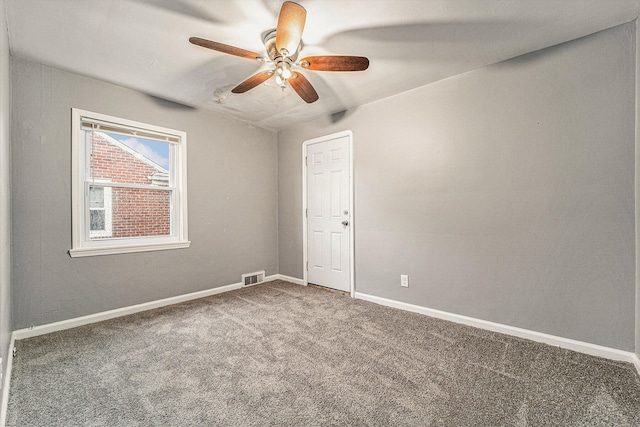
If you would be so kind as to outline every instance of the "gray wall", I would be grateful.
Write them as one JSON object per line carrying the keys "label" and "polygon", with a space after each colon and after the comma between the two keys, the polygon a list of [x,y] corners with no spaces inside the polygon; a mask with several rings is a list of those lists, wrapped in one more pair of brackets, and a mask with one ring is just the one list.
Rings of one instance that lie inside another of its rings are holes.
{"label": "gray wall", "polygon": [[10,85],[9,64],[10,60],[7,33],[4,0],[0,0],[0,356],[4,362],[0,368],[3,373],[6,366],[12,328],[11,319],[11,246],[10,234],[11,226],[10,208],[11,186],[10,129]]}
{"label": "gray wall", "polygon": [[[13,320],[16,329],[53,322],[112,309],[239,282],[241,274],[264,269],[268,275],[277,273],[277,142],[275,133],[207,112],[192,109],[150,97],[144,94],[21,59],[12,58],[13,233]],[[71,259],[67,254],[71,242],[70,143],[71,111],[74,107],[185,131],[188,139],[188,196],[190,249]]]}
{"label": "gray wall", "polygon": [[[335,123],[328,117],[278,133],[279,191],[279,273],[302,278],[301,171],[301,145],[304,140],[346,129],[354,131],[356,291],[628,351],[634,350],[635,282],[634,164],[635,26],[626,24],[607,31],[452,78],[349,111],[342,120]],[[410,288],[399,287],[400,274],[410,274]]]}
{"label": "gray wall", "polygon": [[635,214],[636,236],[636,313],[635,329],[636,331],[635,340],[635,346],[636,354],[640,359],[640,250],[640,233],[637,232],[640,225],[640,158],[638,155],[640,152],[640,73],[637,71],[640,70],[640,33],[639,28],[640,20],[636,19],[635,23],[636,37],[635,49],[636,61],[636,85],[635,89],[636,103],[636,124],[635,147],[636,151],[635,162]]}

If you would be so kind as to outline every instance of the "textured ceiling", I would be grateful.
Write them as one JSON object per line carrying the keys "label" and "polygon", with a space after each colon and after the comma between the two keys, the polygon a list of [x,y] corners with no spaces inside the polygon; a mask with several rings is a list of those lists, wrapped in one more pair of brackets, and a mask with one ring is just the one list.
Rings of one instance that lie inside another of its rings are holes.
{"label": "textured ceiling", "polygon": [[322,72],[306,70],[304,74],[315,87],[321,99],[313,104],[305,104],[290,87],[283,91],[271,80],[242,95],[229,93],[233,87],[259,70],[264,64],[198,47],[187,42],[191,35],[264,53],[261,34],[275,27],[282,0],[6,0],[10,49],[13,55],[117,84],[190,106],[218,111],[268,129],[280,129],[323,115],[330,115],[442,79],[596,32],[635,19],[640,11],[640,0],[299,0],[307,11],[301,56],[335,54],[368,56],[370,68],[362,72]]}

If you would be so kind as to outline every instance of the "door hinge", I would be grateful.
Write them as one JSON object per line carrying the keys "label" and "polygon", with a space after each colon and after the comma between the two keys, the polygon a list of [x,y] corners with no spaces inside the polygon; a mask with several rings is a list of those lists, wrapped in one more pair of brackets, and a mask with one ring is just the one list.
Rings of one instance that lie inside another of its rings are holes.
{"label": "door hinge", "polygon": [[308,219],[308,209],[309,208],[305,209],[305,215]]}
{"label": "door hinge", "polygon": [[306,261],[306,269],[308,272],[308,261]]}
{"label": "door hinge", "polygon": [[308,157],[305,157],[305,165],[308,165]]}

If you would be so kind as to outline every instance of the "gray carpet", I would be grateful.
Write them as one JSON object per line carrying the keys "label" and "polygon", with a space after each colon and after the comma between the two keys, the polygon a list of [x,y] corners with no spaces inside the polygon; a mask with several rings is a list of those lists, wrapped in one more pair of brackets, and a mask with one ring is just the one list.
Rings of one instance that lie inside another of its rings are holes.
{"label": "gray carpet", "polygon": [[281,282],[271,282],[203,299],[16,342],[18,354],[14,359],[7,420],[9,426],[229,426],[306,425],[527,426],[636,426],[640,425],[640,379],[632,366],[377,305],[312,288]]}

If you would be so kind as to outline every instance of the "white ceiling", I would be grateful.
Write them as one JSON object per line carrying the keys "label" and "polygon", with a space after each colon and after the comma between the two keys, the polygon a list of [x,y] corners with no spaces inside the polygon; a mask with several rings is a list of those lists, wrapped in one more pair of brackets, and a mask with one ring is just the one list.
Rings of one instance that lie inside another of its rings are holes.
{"label": "white ceiling", "polygon": [[336,54],[368,56],[371,65],[367,71],[346,73],[303,71],[321,97],[315,104],[305,104],[290,87],[283,91],[271,80],[242,95],[230,94],[232,88],[259,70],[261,63],[194,46],[187,41],[191,35],[263,53],[262,33],[275,27],[282,0],[6,0],[10,50],[13,55],[117,84],[190,106],[218,111],[269,129],[281,129],[321,115],[330,115],[442,79],[586,35],[633,20],[640,14],[640,0],[299,0],[307,11],[301,56]]}

